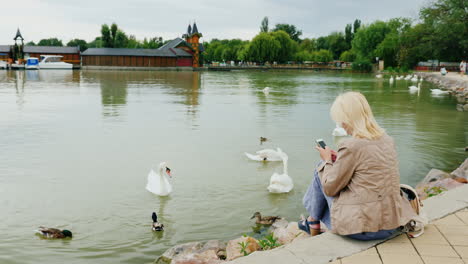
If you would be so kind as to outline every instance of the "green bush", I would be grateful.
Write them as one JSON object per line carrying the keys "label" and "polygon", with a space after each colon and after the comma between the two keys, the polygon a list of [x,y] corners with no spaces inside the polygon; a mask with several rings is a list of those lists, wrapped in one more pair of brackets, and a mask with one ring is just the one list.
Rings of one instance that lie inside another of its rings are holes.
{"label": "green bush", "polygon": [[356,55],[355,55],[354,51],[350,50],[346,50],[348,51],[344,51],[340,56],[340,60],[343,61],[348,62],[352,62],[356,59]]}
{"label": "green bush", "polygon": [[352,70],[362,72],[371,72],[372,70],[372,64],[370,61],[363,59],[359,59],[361,60],[356,60],[352,65]]}

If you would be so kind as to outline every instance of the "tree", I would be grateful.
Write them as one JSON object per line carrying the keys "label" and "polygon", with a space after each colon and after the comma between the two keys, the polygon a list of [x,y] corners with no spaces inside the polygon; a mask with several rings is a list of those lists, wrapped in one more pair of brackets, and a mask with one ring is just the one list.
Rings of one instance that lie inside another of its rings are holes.
{"label": "tree", "polygon": [[352,26],[351,24],[347,24],[345,28],[345,41],[347,46],[346,50],[350,49],[351,47],[351,42],[353,37]]}
{"label": "tree", "polygon": [[[115,35],[113,47],[118,48],[127,48],[129,43],[129,39],[125,33],[123,31],[119,30],[118,30]],[[132,36],[133,38],[135,37],[133,36]],[[133,43],[133,40],[132,41]]]}
{"label": "tree", "polygon": [[297,42],[301,41],[300,40],[300,36],[302,35],[302,31],[297,29],[296,28],[294,25],[286,24],[276,24],[274,30],[273,28],[273,32],[281,30],[286,32],[290,37],[293,40]]}
{"label": "tree", "polygon": [[261,23],[260,30],[260,32],[268,32],[269,30],[269,21],[268,17],[264,17]]}
{"label": "tree", "polygon": [[81,39],[71,39],[67,44],[68,47],[74,47],[79,46],[81,52],[87,49],[88,47],[88,45],[86,41]]}
{"label": "tree", "polygon": [[281,45],[279,41],[275,39],[272,35],[268,33],[263,32],[255,36],[251,42],[249,46],[248,55],[249,60],[263,63],[268,61],[270,62],[275,61],[279,52]]}
{"label": "tree", "polygon": [[351,62],[352,62],[356,59],[355,52],[354,54],[353,50],[346,50],[348,51],[344,51],[340,56],[340,61]]}
{"label": "tree", "polygon": [[327,36],[328,47],[328,51],[329,49],[333,55],[333,58],[338,59],[342,52],[349,49],[348,45],[347,45],[345,37],[343,33],[341,32],[334,32]]}
{"label": "tree", "polygon": [[32,41],[28,42],[24,45],[27,46],[35,46],[37,45],[33,42],[35,41]]}
{"label": "tree", "polygon": [[63,46],[63,45],[62,41],[56,38],[50,38],[46,39],[42,39],[38,42],[37,46]]}
{"label": "tree", "polygon": [[466,1],[460,0],[437,0],[420,10],[420,18],[426,26],[426,29],[434,33],[430,39],[431,46],[434,48],[433,53],[434,51],[433,57],[441,60],[452,61],[457,61],[468,56],[468,5]]}
{"label": "tree", "polygon": [[276,31],[271,33],[271,34],[275,40],[277,40],[280,44],[280,48],[276,57],[274,61],[276,61],[282,63],[289,62],[287,61],[293,60],[293,54],[296,53],[296,52],[298,48],[298,44],[290,38],[290,36],[285,32],[281,30],[280,31]]}
{"label": "tree", "polygon": [[299,45],[299,50],[303,51],[307,51],[311,52],[317,50],[317,47],[316,40],[312,38],[306,38],[302,40]]}
{"label": "tree", "polygon": [[89,47],[87,48],[99,48],[103,47],[103,42],[101,37],[96,37],[93,41],[89,42],[87,46]]}
{"label": "tree", "polygon": [[353,28],[353,34],[356,34],[361,25],[361,20],[357,19],[354,21]]}
{"label": "tree", "polygon": [[365,59],[372,61],[376,56],[375,50],[380,43],[385,39],[385,37],[391,30],[387,23],[381,21],[377,21],[367,26],[363,26],[356,32],[352,41],[352,49],[355,50],[357,57]]}
{"label": "tree", "polygon": [[107,24],[103,24],[101,27],[101,38],[103,46],[104,47],[112,48],[113,46],[113,40],[112,38],[110,29],[108,25]]}
{"label": "tree", "polygon": [[323,50],[316,51],[314,55],[314,60],[320,62],[329,62],[333,60],[333,55],[331,51],[322,49]]}

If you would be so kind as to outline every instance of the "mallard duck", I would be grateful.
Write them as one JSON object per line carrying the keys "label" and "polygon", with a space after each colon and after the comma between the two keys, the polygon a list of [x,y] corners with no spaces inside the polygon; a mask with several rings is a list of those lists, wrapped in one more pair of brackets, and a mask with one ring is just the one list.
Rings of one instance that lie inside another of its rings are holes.
{"label": "mallard duck", "polygon": [[260,144],[262,144],[262,143],[267,141],[268,139],[265,137],[260,137]]}
{"label": "mallard duck", "polygon": [[260,212],[255,212],[255,213],[251,218],[251,219],[256,218],[256,224],[271,225],[277,220],[281,218],[278,216],[261,216]]}
{"label": "mallard duck", "polygon": [[68,237],[72,238],[72,232],[66,229],[62,230],[54,228],[48,228],[41,226],[40,226],[38,230],[36,230],[37,233],[45,238],[52,239],[60,239]]}
{"label": "mallard duck", "polygon": [[162,231],[164,230],[164,226],[163,224],[158,222],[157,219],[157,215],[154,211],[152,214],[153,223],[152,224],[152,230],[155,231]]}

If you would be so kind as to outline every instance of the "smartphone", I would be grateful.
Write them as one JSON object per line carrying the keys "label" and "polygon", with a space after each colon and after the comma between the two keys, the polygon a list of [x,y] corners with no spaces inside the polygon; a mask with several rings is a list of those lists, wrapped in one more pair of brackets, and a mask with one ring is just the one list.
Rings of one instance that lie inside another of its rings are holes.
{"label": "smartphone", "polygon": [[326,145],[324,141],[322,140],[324,139],[318,139],[316,140],[317,146],[318,144],[321,148],[325,149]]}

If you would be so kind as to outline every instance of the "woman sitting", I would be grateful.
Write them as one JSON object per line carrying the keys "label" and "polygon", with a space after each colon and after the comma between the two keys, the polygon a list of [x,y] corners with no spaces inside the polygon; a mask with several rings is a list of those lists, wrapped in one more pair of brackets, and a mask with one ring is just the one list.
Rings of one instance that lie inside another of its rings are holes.
{"label": "woman sitting", "polygon": [[[339,144],[338,153],[328,148],[317,147],[322,161],[319,164],[314,173],[314,177],[303,199],[303,203],[310,216],[299,223],[299,227],[312,235],[320,234],[320,221],[324,223],[331,231],[340,235],[345,235],[355,239],[364,240],[383,239],[392,235],[398,227],[404,226],[416,215],[408,201],[400,195],[400,184],[399,167],[394,142],[376,122],[366,98],[359,92],[347,92],[337,97],[331,108],[331,116],[333,120],[342,126],[351,137]],[[336,161],[332,162],[332,155],[337,157]]]}

